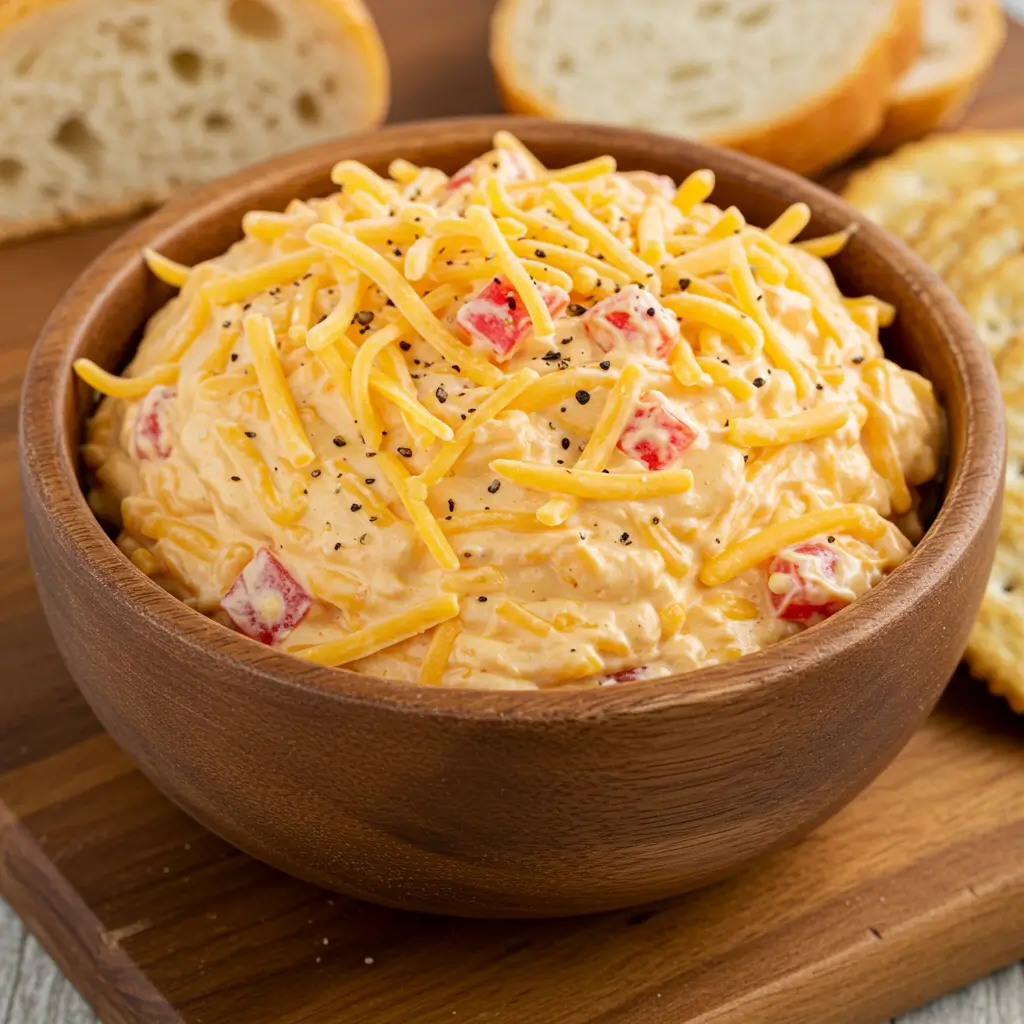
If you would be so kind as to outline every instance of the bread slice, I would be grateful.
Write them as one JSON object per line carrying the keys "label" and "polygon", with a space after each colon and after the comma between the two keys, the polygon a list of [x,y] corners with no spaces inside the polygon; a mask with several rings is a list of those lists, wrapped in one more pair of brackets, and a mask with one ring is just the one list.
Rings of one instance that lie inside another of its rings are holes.
{"label": "bread slice", "polygon": [[924,0],[924,27],[921,52],[916,62],[897,84],[881,130],[871,144],[872,149],[888,150],[929,133],[958,114],[969,100],[998,54],[1006,34],[1006,19],[997,0]]}
{"label": "bread slice", "polygon": [[916,57],[920,25],[920,0],[644,0],[500,0],[492,25],[491,56],[506,108],[517,113],[636,126],[692,137],[737,148],[803,173],[812,173],[855,152],[879,131],[893,84]]}
{"label": "bread slice", "polygon": [[389,80],[386,60],[375,26],[359,0],[10,0],[0,6],[0,219],[0,239],[129,213],[165,199],[169,194],[296,146],[378,124],[386,112]]}

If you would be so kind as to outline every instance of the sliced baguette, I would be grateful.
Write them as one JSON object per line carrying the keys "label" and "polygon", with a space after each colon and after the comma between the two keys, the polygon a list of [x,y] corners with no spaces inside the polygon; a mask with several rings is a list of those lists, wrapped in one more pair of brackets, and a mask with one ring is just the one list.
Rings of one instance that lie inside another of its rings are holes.
{"label": "sliced baguette", "polygon": [[1006,19],[997,0],[924,0],[924,28],[921,53],[915,63],[896,85],[881,131],[871,144],[872,149],[888,150],[929,133],[958,114],[969,100],[1001,48],[1006,32]]}
{"label": "sliced baguette", "polygon": [[0,241],[62,226],[127,214],[165,199],[169,194],[296,146],[378,124],[386,112],[389,79],[386,60],[375,26],[359,0],[75,0],[13,0],[0,8]]}
{"label": "sliced baguette", "polygon": [[854,153],[878,132],[895,81],[916,57],[920,26],[919,0],[674,0],[500,0],[492,24],[491,55],[500,92],[509,111],[543,116],[630,125],[698,138],[736,148],[804,173],[813,173]]}

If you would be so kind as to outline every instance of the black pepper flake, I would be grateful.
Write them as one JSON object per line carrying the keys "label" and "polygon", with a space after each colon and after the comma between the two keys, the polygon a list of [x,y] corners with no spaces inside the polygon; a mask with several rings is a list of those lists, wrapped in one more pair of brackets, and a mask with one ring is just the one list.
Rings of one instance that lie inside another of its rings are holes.
{"label": "black pepper flake", "polygon": [[313,469],[310,474],[312,478],[316,478],[320,477],[321,473],[321,469]]}
{"label": "black pepper flake", "polygon": [[350,506],[350,511],[356,512],[361,511],[362,505],[358,503],[352,503]]}
{"label": "black pepper flake", "polygon": [[506,303],[510,311],[514,312],[517,308],[517,305],[515,297],[510,295],[506,300]]}
{"label": "black pepper flake", "polygon": [[550,350],[541,357],[545,361],[551,362],[559,360],[561,357],[560,353],[556,350]]}
{"label": "black pepper flake", "polygon": [[364,454],[368,458],[372,458],[376,457],[377,452],[373,452],[369,451]]}
{"label": "black pepper flake", "polygon": [[823,391],[823,384],[819,383],[818,382],[815,386],[817,390],[821,391],[822,389]]}
{"label": "black pepper flake", "polygon": [[753,379],[752,383],[756,388],[760,388],[764,386],[765,382],[764,378],[758,376]]}
{"label": "black pepper flake", "polygon": [[831,544],[835,542],[835,536],[830,534],[827,538],[827,542]]}
{"label": "black pepper flake", "polygon": [[361,545],[365,545],[368,534],[364,532],[359,538],[359,542]]}
{"label": "black pepper flake", "polygon": [[571,443],[569,437],[563,437],[561,443],[561,447],[562,445],[563,450],[568,450]]}
{"label": "black pepper flake", "polygon": [[482,603],[486,603],[488,599],[486,596],[482,595],[478,597],[478,602]]}
{"label": "black pepper flake", "polygon": [[397,247],[394,250],[394,255],[397,257],[401,257],[403,254],[401,249]]}
{"label": "black pepper flake", "polygon": [[411,348],[411,344],[407,341],[400,341],[399,346],[402,351],[409,351]]}
{"label": "black pepper flake", "polygon": [[535,250],[535,256],[541,259],[546,258],[546,252],[539,248]]}
{"label": "black pepper flake", "polygon": [[729,360],[725,358],[721,358],[721,362],[725,365],[731,365]]}
{"label": "black pepper flake", "polygon": [[577,303],[570,303],[566,311],[569,316],[575,317],[583,315],[587,311],[585,307]]}
{"label": "black pepper flake", "polygon": [[407,458],[411,458],[413,454],[411,448],[405,447],[398,447],[397,451],[402,456]]}
{"label": "black pepper flake", "polygon": [[611,364],[609,360],[605,360],[601,362],[600,361],[599,366],[601,369],[606,371],[610,369]]}
{"label": "black pepper flake", "polygon": [[364,481],[367,486],[372,486],[375,482],[375,478],[365,478]]}
{"label": "black pepper flake", "polygon": [[743,457],[743,463],[747,463],[749,456],[750,455],[744,454]]}
{"label": "black pepper flake", "polygon": [[564,460],[560,459],[558,459],[557,462],[558,465],[564,465]]}
{"label": "black pepper flake", "polygon": [[652,518],[652,522],[655,526],[656,525],[660,524],[660,517],[656,516],[655,516],[653,517]]}
{"label": "black pepper flake", "polygon": [[457,364],[452,364],[452,370],[457,373],[461,372],[461,367]]}
{"label": "black pepper flake", "polygon": [[344,447],[347,443],[344,438],[339,435],[333,438],[333,444],[338,447]]}
{"label": "black pepper flake", "polygon": [[720,538],[715,537],[715,543],[720,545],[721,543],[721,542]]}
{"label": "black pepper flake", "polygon": [[341,549],[342,545],[339,541],[334,544],[334,550],[337,551]]}
{"label": "black pepper flake", "polygon": [[679,278],[678,284],[680,291],[685,292],[689,287],[691,283],[691,279],[687,278]]}
{"label": "black pepper flake", "polygon": [[248,311],[251,307],[251,303],[246,303],[242,306],[243,311]]}
{"label": "black pepper flake", "polygon": [[487,489],[489,493],[494,494],[500,489],[501,483],[499,480],[494,480],[489,484]]}
{"label": "black pepper flake", "polygon": [[374,523],[378,521],[378,517],[376,516],[370,516],[369,518],[369,522]]}
{"label": "black pepper flake", "polygon": [[244,432],[246,437],[252,439],[256,438],[257,435],[255,431],[248,431],[248,430]]}
{"label": "black pepper flake", "polygon": [[852,358],[851,362],[856,365],[861,364],[864,360],[864,356],[858,356]]}
{"label": "black pepper flake", "polygon": [[233,362],[237,361],[238,357],[238,353],[231,353],[230,359]]}
{"label": "black pepper flake", "polygon": [[450,498],[448,500],[448,506],[449,512],[454,512],[455,508],[455,503],[454,499]]}
{"label": "black pepper flake", "polygon": [[575,394],[576,401],[581,405],[585,405],[590,401],[591,397],[590,392],[584,389],[580,389]]}
{"label": "black pepper flake", "polygon": [[232,475],[229,479],[233,482],[239,482],[241,478],[240,477],[236,475]]}
{"label": "black pepper flake", "polygon": [[222,328],[228,329],[231,325],[231,320],[225,320],[223,321],[222,322]]}
{"label": "black pepper flake", "polygon": [[444,404],[448,399],[448,394],[443,385],[438,385],[435,391],[435,398],[440,404]]}
{"label": "black pepper flake", "polygon": [[560,344],[564,346],[571,344],[574,339],[572,337],[568,337],[560,340]]}
{"label": "black pepper flake", "polygon": [[646,314],[650,317],[654,317],[656,312],[654,307],[650,307],[646,310]]}

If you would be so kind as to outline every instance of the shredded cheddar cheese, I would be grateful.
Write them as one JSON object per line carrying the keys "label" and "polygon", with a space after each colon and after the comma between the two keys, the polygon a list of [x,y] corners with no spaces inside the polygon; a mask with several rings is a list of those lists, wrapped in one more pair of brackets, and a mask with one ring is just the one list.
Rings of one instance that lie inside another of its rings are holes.
{"label": "shredded cheddar cheese", "polygon": [[349,159],[334,166],[335,193],[244,215],[242,242],[191,269],[149,249],[140,256],[157,279],[180,291],[151,319],[137,353],[122,375],[83,358],[73,364],[79,379],[102,396],[82,445],[92,508],[119,530],[118,547],[139,571],[228,627],[311,661],[433,687],[541,688],[625,684],[714,664],[775,643],[852,602],[907,557],[921,529],[919,488],[938,471],[942,421],[928,382],[886,360],[878,338],[897,312],[881,299],[842,296],[822,259],[841,252],[851,231],[795,242],[811,221],[809,207],[796,203],[762,229],[740,207],[712,203],[714,174],[697,170],[680,183],[642,171],[621,172],[610,155],[550,169],[512,134],[498,132],[492,150],[450,173],[396,158],[385,176]]}

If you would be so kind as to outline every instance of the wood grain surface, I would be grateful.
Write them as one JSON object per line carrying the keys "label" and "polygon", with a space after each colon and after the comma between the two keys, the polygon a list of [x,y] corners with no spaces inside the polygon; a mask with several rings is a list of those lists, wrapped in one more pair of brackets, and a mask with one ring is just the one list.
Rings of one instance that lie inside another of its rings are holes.
{"label": "wood grain surface", "polygon": [[[451,921],[378,909],[336,897],[260,866],[206,833],[156,794],[103,734],[62,668],[41,616],[24,552],[13,471],[18,386],[31,341],[59,295],[88,259],[119,232],[112,228],[0,250],[0,647],[5,653],[0,679],[0,889],[108,1024],[139,1021],[238,1024],[272,1022],[551,1021],[875,1022],[1021,957],[1024,943],[1024,724],[963,677],[896,763],[861,798],[795,849],[766,859],[738,878],[668,903],[571,922],[506,924]],[[1014,28],[1009,48],[968,120],[979,128],[1024,124],[1024,32]],[[913,1024],[944,1020],[1020,1024],[1020,969],[996,992],[983,988],[959,997],[945,1018],[923,1010]],[[0,987],[0,1012],[11,1014],[10,994]]]}

